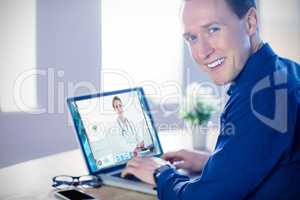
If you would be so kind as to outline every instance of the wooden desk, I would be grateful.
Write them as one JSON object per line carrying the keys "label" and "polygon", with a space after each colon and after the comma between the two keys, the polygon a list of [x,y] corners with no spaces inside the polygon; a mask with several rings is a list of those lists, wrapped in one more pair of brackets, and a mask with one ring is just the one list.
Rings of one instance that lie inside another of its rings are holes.
{"label": "wooden desk", "polygon": [[[44,200],[57,199],[53,194],[53,190],[51,186],[52,182],[52,177],[57,175],[64,174],[76,176],[79,175],[83,175],[89,173],[85,167],[85,164],[79,149],[70,151],[26,162],[9,167],[0,170],[0,200]],[[154,196],[113,187],[104,186],[98,189],[89,189],[89,192],[101,200],[153,200],[158,199]],[[183,131],[170,131],[166,132],[162,132],[159,136],[164,150],[165,152],[173,150],[184,149],[192,149],[191,135]],[[209,141],[208,147],[211,149],[214,145],[215,135]]]}

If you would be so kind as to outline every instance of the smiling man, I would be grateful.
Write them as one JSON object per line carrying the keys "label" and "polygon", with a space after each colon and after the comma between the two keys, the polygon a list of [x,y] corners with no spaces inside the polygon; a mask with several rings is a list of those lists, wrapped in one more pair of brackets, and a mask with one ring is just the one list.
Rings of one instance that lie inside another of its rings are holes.
{"label": "smiling man", "polygon": [[[132,174],[146,182],[157,186],[159,200],[226,199],[300,199],[300,193],[298,189],[300,182],[300,66],[295,62],[279,57],[267,43],[263,43],[259,35],[258,20],[255,0],[185,0],[182,15],[184,30],[184,37],[190,47],[192,55],[202,70],[206,72],[217,85],[231,84],[228,93],[230,97],[225,107],[220,120],[221,125],[220,134],[214,152],[210,155],[204,152],[182,150],[177,152],[166,153],[162,158],[135,158],[129,161],[123,175]],[[191,172],[201,172],[198,178],[192,180],[188,177],[178,173],[175,168],[181,168]]]}
{"label": "smiling man", "polygon": [[[227,1],[233,4],[243,4],[239,2],[248,2],[245,6],[244,11],[248,10],[247,16],[242,21],[232,10],[224,0],[220,1],[214,1],[187,1],[184,8],[182,16],[185,30],[184,37],[190,46],[193,57],[203,70],[208,73],[215,83],[221,85],[231,82],[241,71],[250,55],[258,49],[262,42],[257,31],[257,15],[254,2],[252,1]],[[242,17],[244,13],[238,14]],[[237,9],[241,9],[236,5]]]}

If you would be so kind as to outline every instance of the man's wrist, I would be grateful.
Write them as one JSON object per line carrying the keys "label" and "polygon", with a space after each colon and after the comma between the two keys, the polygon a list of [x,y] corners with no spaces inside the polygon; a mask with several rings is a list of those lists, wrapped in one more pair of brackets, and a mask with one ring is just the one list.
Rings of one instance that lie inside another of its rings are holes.
{"label": "man's wrist", "polygon": [[154,170],[153,176],[154,178],[155,183],[157,186],[157,181],[159,176],[165,171],[169,169],[176,169],[175,166],[174,166],[169,163],[168,163],[164,165],[163,165],[160,167]]}

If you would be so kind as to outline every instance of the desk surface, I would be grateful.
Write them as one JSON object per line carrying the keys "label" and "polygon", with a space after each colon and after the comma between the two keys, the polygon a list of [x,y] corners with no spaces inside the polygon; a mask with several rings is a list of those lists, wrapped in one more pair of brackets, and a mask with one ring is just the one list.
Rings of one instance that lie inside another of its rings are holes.
{"label": "desk surface", "polygon": [[[15,200],[19,199],[26,200],[40,200],[57,199],[53,194],[53,190],[51,186],[52,182],[52,177],[58,175],[62,174],[75,175],[73,176],[88,174],[85,164],[79,149],[70,151],[22,163],[6,168],[0,169],[0,200]],[[97,189],[89,189],[88,192],[101,200],[151,200],[158,199],[154,196],[148,195],[145,194],[113,187],[104,186]],[[192,149],[191,135],[183,131],[171,131],[167,132],[164,132],[159,135],[164,152],[181,149]],[[208,139],[208,148],[212,149],[215,143],[216,136],[213,134]]]}

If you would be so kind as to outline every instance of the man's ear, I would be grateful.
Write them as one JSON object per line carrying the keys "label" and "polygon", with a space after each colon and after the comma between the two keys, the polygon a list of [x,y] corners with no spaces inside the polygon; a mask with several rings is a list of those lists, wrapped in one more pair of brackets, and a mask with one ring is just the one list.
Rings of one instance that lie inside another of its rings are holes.
{"label": "man's ear", "polygon": [[256,8],[253,7],[249,9],[245,17],[247,29],[247,34],[248,32],[249,36],[251,36],[257,33],[258,29],[258,17]]}

